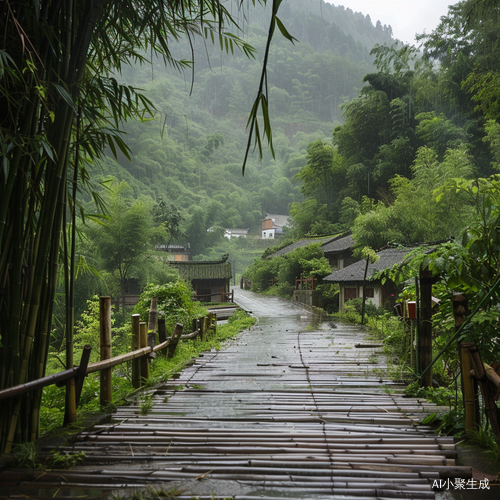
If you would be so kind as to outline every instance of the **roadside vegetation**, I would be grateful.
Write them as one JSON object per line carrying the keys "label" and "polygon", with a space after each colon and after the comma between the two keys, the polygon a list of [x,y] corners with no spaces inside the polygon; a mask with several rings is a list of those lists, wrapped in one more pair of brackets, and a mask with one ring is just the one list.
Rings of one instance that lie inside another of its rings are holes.
{"label": "roadside vegetation", "polygon": [[[216,326],[216,333],[212,333],[203,339],[181,340],[177,346],[174,357],[169,359],[160,354],[151,362],[150,379],[139,391],[132,386],[132,373],[131,362],[124,363],[113,368],[113,400],[107,408],[102,408],[99,403],[99,372],[90,374],[86,377],[79,405],[77,427],[91,416],[112,412],[118,405],[138,401],[142,411],[147,413],[148,403],[147,391],[156,385],[173,379],[175,374],[179,372],[202,352],[222,348],[225,342],[234,337],[240,332],[251,327],[256,321],[241,310],[237,310],[226,324]],[[205,305],[191,300],[191,291],[185,283],[180,281],[162,286],[149,285],[142,295],[139,303],[132,312],[144,315],[152,295],[158,296],[158,310],[165,312],[167,335],[172,332],[176,322],[183,323],[188,329],[192,319],[208,314]],[[75,328],[75,358],[77,359],[84,345],[88,344],[92,346],[91,362],[99,360],[99,301],[97,296],[88,301],[88,308]],[[65,397],[65,389],[52,385],[45,388],[41,408],[40,430],[42,436],[55,432],[60,432],[64,417]],[[132,350],[131,321],[122,322],[121,312],[112,314],[112,355],[116,356]],[[64,370],[60,353],[51,348],[48,358],[48,374]],[[185,328],[184,333],[190,333]]]}
{"label": "roadside vegetation", "polygon": [[[377,45],[372,49],[376,69],[364,76],[365,85],[356,97],[342,106],[345,121],[334,129],[331,140],[319,139],[308,144],[305,164],[294,177],[304,198],[289,205],[292,221],[288,242],[351,230],[357,252],[364,248],[376,250],[390,244],[412,250],[404,264],[379,274],[377,278],[391,280],[402,289],[400,301],[415,300],[417,295],[413,282],[423,268],[432,271],[432,294],[440,302],[433,310],[433,387],[422,389],[417,381],[421,371],[410,354],[410,326],[395,318],[392,311],[379,311],[367,306],[367,326],[384,344],[387,355],[394,363],[394,375],[410,383],[406,394],[426,398],[448,408],[446,413],[429,416],[442,432],[463,437],[463,409],[457,348],[457,342],[474,342],[485,364],[500,363],[499,323],[500,283],[500,163],[499,52],[499,16],[490,16],[500,8],[499,1],[467,0],[451,6],[435,31],[420,36],[421,47]],[[281,257],[269,259],[272,249],[249,269],[254,291],[287,291],[280,269],[290,265]],[[463,294],[469,302],[465,325],[456,336],[452,305],[453,293]],[[351,322],[360,322],[360,300],[349,302],[340,317]],[[475,439],[490,444],[490,451],[498,450],[498,441],[492,440],[485,416]]]}

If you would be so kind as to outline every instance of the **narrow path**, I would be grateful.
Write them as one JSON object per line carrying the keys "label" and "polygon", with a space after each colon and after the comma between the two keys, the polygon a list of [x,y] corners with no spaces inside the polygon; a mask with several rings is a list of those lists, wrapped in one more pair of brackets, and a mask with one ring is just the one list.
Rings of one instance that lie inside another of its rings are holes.
{"label": "narrow path", "polygon": [[112,424],[97,427],[90,432],[81,434],[71,451],[85,451],[87,458],[84,464],[63,473],[32,474],[51,487],[76,488],[90,481],[95,488],[175,485],[188,490],[180,499],[197,495],[201,498],[272,499],[284,498],[317,499],[434,498],[433,481],[449,477],[470,478],[470,469],[455,466],[455,449],[452,437],[437,437],[431,428],[419,423],[427,413],[440,409],[424,401],[402,397],[403,386],[389,379],[386,361],[379,347],[367,343],[365,336],[357,327],[323,322],[290,302],[235,290],[235,300],[259,318],[258,324],[242,334],[224,350],[206,353],[176,379],[155,390],[152,411],[142,416],[138,406],[120,407],[114,416]]}

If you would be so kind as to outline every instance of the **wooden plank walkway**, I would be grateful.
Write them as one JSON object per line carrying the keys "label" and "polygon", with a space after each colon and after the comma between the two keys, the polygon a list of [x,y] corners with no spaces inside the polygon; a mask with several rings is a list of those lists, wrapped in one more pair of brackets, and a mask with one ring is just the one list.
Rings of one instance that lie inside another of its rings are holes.
{"label": "wooden plank walkway", "polygon": [[[440,408],[423,400],[402,398],[403,386],[389,379],[385,359],[378,346],[368,345],[357,327],[339,325],[335,328],[326,323],[310,328],[311,318],[303,314],[274,319],[266,318],[223,350],[204,354],[175,380],[153,391],[151,410],[143,416],[139,405],[118,408],[111,424],[98,426],[91,431],[80,435],[73,447],[60,450],[69,452],[84,451],[87,457],[84,463],[68,471],[32,472],[32,479],[39,487],[75,489],[89,487],[104,489],[130,487],[186,485],[190,492],[179,498],[190,498],[194,492],[201,498],[272,499],[287,498],[355,498],[359,499],[398,498],[433,499],[432,481],[450,477],[471,478],[471,469],[455,465],[455,447],[452,437],[437,436],[430,427],[419,423],[425,415]],[[29,486],[25,471],[9,471],[0,475],[0,484]]]}

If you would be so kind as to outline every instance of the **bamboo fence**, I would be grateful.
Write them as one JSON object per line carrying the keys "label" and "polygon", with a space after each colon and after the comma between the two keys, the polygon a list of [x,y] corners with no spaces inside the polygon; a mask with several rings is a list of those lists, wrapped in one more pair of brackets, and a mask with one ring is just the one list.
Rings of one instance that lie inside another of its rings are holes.
{"label": "bamboo fence", "polygon": [[[133,382],[134,387],[141,387],[149,377],[149,368],[148,359],[159,353],[166,353],[168,357],[173,357],[177,345],[180,339],[186,340],[201,337],[209,328],[215,330],[215,316],[210,313],[208,317],[199,319],[200,328],[188,334],[182,335],[183,325],[178,323],[171,338],[163,334],[163,340],[159,345],[154,345],[154,336],[147,334],[146,323],[141,323],[138,315],[132,315],[132,351],[111,358],[111,302],[110,297],[100,297],[100,361],[88,365],[91,348],[88,344],[84,348],[80,365],[67,370],[8,388],[0,391],[0,400],[5,400],[38,390],[51,385],[63,385],[71,380],[76,380],[76,387],[73,400],[66,401],[66,411],[65,424],[71,423],[76,420],[76,408],[79,402],[84,379],[90,373],[100,372],[100,402],[103,407],[112,400],[112,368],[132,360]],[[149,328],[155,333],[158,316],[156,309],[149,315]],[[165,331],[165,320],[161,317],[158,321],[160,325],[160,331]],[[154,302],[152,310],[157,308]],[[135,373],[139,369],[139,376]]]}

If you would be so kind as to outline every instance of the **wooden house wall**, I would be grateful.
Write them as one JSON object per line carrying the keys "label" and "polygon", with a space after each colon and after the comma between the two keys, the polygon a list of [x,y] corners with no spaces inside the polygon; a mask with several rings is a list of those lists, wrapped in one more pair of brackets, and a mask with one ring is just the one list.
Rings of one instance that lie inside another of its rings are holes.
{"label": "wooden house wall", "polygon": [[193,289],[194,289],[197,296],[210,295],[212,297],[207,297],[202,301],[213,302],[222,302],[224,298],[224,295],[229,293],[230,289],[230,284],[229,279],[193,279],[192,282]]}

